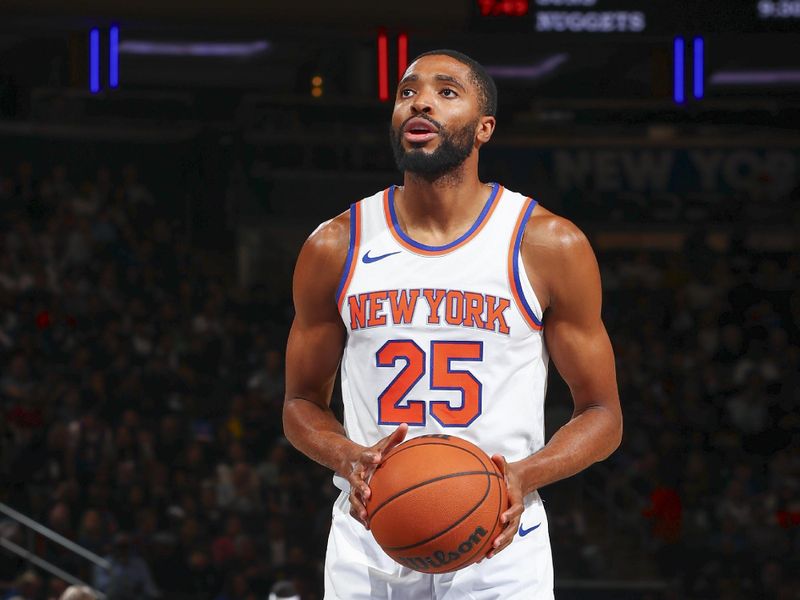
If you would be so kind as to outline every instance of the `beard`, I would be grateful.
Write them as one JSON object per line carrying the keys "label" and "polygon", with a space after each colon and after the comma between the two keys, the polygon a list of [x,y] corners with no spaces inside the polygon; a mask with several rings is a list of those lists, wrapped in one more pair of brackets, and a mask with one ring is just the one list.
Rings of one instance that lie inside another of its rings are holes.
{"label": "beard", "polygon": [[402,172],[408,172],[432,179],[440,177],[455,170],[463,164],[473,150],[475,131],[480,120],[477,120],[451,132],[432,119],[425,119],[437,126],[440,142],[437,148],[431,152],[426,152],[419,146],[406,151],[402,144],[402,128],[396,129],[390,126],[390,140],[397,168]]}

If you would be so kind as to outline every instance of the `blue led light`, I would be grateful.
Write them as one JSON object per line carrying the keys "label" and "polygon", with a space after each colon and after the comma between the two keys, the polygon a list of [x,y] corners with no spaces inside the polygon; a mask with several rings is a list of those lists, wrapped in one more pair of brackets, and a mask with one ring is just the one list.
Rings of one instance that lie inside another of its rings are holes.
{"label": "blue led light", "polygon": [[684,66],[685,44],[683,37],[676,37],[674,40],[673,54],[674,62],[673,60],[674,72],[673,93],[674,101],[679,104],[683,104],[685,100],[684,77]]}
{"label": "blue led light", "polygon": [[704,39],[701,37],[695,37],[693,41],[693,94],[696,99],[701,99],[704,95]]}
{"label": "blue led light", "polygon": [[100,42],[99,31],[96,27],[90,30],[90,93],[98,93],[100,90],[100,71],[99,62]]}
{"label": "blue led light", "polygon": [[119,84],[119,27],[115,25],[110,28],[109,35],[109,88],[117,88]]}

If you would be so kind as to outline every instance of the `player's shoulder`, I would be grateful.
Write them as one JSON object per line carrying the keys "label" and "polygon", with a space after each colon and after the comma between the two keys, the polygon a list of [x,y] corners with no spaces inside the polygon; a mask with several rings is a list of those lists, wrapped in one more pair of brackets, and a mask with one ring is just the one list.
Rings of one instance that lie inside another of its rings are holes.
{"label": "player's shoulder", "polygon": [[566,298],[576,298],[585,292],[587,285],[596,280],[598,269],[596,258],[587,237],[575,223],[537,204],[526,223],[520,252],[524,260],[526,271],[534,286],[544,308],[551,308]]}
{"label": "player's shoulder", "polygon": [[385,190],[381,190],[372,195],[357,201],[349,209],[322,223],[313,231],[304,244],[303,252],[318,254],[316,253],[339,255],[346,256],[354,230],[352,220],[355,214],[356,222],[354,227],[359,227],[359,221],[363,221],[363,217],[357,215],[363,215],[365,208],[375,202],[381,202]]}
{"label": "player's shoulder", "polygon": [[318,225],[308,237],[302,247],[301,256],[317,260],[335,259],[346,256],[348,250],[350,238],[350,224],[351,218],[350,211],[346,210],[338,215]]}
{"label": "player's shoulder", "polygon": [[537,205],[531,214],[526,224],[522,243],[523,249],[533,247],[556,254],[572,254],[577,250],[590,249],[589,241],[583,231],[574,223],[568,219],[552,212],[541,205]]}
{"label": "player's shoulder", "polygon": [[331,298],[339,282],[340,275],[344,267],[348,250],[350,231],[350,211],[346,211],[322,223],[308,236],[300,251],[294,270],[294,292],[296,309],[311,298]]}

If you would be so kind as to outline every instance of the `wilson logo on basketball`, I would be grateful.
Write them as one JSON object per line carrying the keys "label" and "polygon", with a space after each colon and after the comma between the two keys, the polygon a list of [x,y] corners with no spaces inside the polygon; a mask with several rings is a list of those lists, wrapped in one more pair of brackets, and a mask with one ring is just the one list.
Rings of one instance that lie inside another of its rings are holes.
{"label": "wilson logo on basketball", "polygon": [[447,551],[438,550],[433,552],[431,556],[424,557],[420,556],[416,557],[396,557],[395,560],[408,567],[420,571],[427,571],[433,569],[437,569],[443,566],[458,560],[463,556],[469,554],[473,549],[488,533],[483,527],[478,526],[472,534],[455,549]]}

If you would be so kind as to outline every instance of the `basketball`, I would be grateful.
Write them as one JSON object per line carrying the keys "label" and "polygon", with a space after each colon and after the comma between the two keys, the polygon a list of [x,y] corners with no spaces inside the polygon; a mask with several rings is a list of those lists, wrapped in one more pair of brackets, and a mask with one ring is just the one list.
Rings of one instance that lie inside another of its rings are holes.
{"label": "basketball", "polygon": [[371,495],[366,506],[370,528],[375,539],[385,552],[400,564],[424,573],[442,573],[457,570],[478,561],[487,554],[501,529],[500,516],[508,507],[507,487],[502,474],[488,455],[475,445],[465,440],[447,435],[424,435],[399,445],[387,454],[370,481]]}

